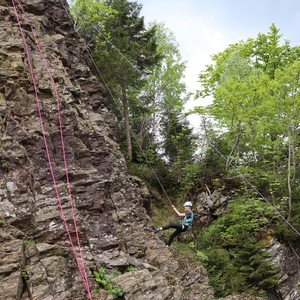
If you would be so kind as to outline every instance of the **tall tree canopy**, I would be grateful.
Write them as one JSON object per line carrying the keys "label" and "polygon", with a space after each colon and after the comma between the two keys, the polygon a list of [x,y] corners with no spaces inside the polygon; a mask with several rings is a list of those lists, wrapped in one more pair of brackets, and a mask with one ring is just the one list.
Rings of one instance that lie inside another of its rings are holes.
{"label": "tall tree canopy", "polygon": [[126,135],[127,154],[130,160],[133,158],[132,149],[132,140],[130,128],[130,123],[131,107],[135,100],[130,97],[129,91],[133,89],[138,89],[143,83],[150,67],[159,62],[159,56],[156,51],[157,45],[155,38],[155,26],[147,30],[144,23],[144,18],[140,16],[141,5],[134,1],[112,0],[95,1],[76,0],[72,10],[79,28],[85,38],[89,43],[93,52],[93,56],[99,68],[105,77],[106,82],[116,98],[122,103],[123,111],[121,115],[124,116],[124,127]]}
{"label": "tall tree canopy", "polygon": [[[72,10],[78,29],[90,47],[95,61],[107,83],[109,88],[122,107],[122,111],[119,116],[121,126],[129,160],[134,163],[143,164],[148,160],[157,165],[158,170],[164,178],[167,174],[174,174],[173,179],[167,180],[178,187],[186,165],[193,163],[195,147],[195,138],[188,122],[183,114],[185,102],[188,96],[185,85],[182,81],[186,63],[182,61],[174,35],[163,24],[153,24],[146,28],[143,18],[140,14],[142,6],[135,1],[113,0],[94,1],[75,0]],[[141,150],[148,156],[147,160]]]}
{"label": "tall tree canopy", "polygon": [[227,129],[224,135],[231,147],[227,154],[230,161],[238,166],[243,167],[243,171],[256,176],[261,179],[261,183],[267,184],[264,179],[268,178],[268,191],[271,195],[276,196],[276,191],[279,198],[284,198],[284,192],[288,193],[288,215],[291,215],[293,192],[298,191],[298,182],[296,176],[299,155],[298,144],[300,97],[299,91],[300,65],[299,61],[300,55],[300,48],[296,46],[292,47],[288,41],[282,41],[277,27],[273,23],[268,34],[259,34],[257,38],[244,41],[231,45],[222,52],[212,56],[213,64],[209,65],[199,76],[201,88],[198,92],[198,96],[213,96],[213,102],[204,112],[210,115],[219,122],[220,127]]}

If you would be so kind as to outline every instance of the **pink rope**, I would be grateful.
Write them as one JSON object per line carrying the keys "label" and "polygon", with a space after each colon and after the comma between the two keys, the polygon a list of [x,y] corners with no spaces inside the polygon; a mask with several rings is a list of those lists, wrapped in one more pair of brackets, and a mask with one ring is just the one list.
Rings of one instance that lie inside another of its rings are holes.
{"label": "pink rope", "polygon": [[[76,225],[75,212],[74,208],[73,201],[70,200],[72,204],[72,215],[74,223],[75,230],[82,261],[82,266],[79,262],[70,232],[69,227],[66,220],[65,214],[63,209],[59,192],[55,177],[49,150],[45,131],[44,127],[42,114],[38,92],[36,80],[34,75],[33,68],[30,58],[28,46],[24,34],[20,20],[19,15],[16,8],[15,1],[13,0],[12,1],[19,28],[23,41],[26,54],[28,61],[30,75],[34,86],[36,100],[39,118],[42,131],[46,154],[48,161],[53,183],[55,190],[59,206],[63,220],[68,236],[72,249],[76,262],[87,291],[90,300],[92,298],[87,277],[82,251],[80,246],[80,242],[78,233],[78,229]],[[48,75],[51,74],[51,80],[55,87],[56,98],[58,107],[58,111],[60,126],[61,138],[62,136],[62,124],[60,116],[59,102],[57,89],[52,75],[49,68],[47,64],[47,69]],[[67,172],[67,168],[65,151],[64,149],[63,153],[69,194],[71,199],[72,198],[70,188],[69,178]],[[64,142],[62,137],[62,144],[63,150],[64,148]],[[42,53],[41,49],[37,43],[40,53]],[[46,62],[43,55],[42,56],[43,61]],[[22,4],[19,2],[20,6]],[[34,29],[31,27],[32,31]],[[35,40],[36,38],[34,34]]]}
{"label": "pink rope", "polygon": [[[82,249],[79,236],[79,232],[76,220],[75,208],[73,203],[73,199],[71,191],[69,176],[67,161],[67,158],[65,150],[65,145],[63,132],[63,128],[61,116],[60,104],[57,86],[55,82],[51,71],[45,58],[37,38],[35,32],[34,28],[30,25],[32,33],[40,55],[42,59],[44,65],[47,71],[48,77],[50,78],[53,88],[55,95],[57,107],[57,112],[59,123],[61,142],[64,164],[66,178],[69,197],[73,220],[76,237],[82,263],[82,267],[86,282],[88,282],[85,263]],[[28,18],[27,14],[24,9],[22,5],[21,0],[17,0],[22,11],[25,17],[28,24],[30,24]]]}

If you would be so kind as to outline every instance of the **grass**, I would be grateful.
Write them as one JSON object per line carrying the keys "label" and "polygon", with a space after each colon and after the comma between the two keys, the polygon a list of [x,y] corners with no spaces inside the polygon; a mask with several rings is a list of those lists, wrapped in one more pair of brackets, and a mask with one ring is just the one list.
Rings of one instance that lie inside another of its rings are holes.
{"label": "grass", "polygon": [[164,204],[166,203],[161,204],[161,203],[158,204],[154,203],[151,207],[152,216],[152,220],[155,226],[162,226],[167,224],[171,222],[174,222],[176,217],[171,208],[170,205]]}
{"label": "grass", "polygon": [[201,264],[197,258],[197,253],[196,251],[193,243],[183,243],[175,240],[172,244],[173,247],[180,253],[184,256],[195,261],[197,261],[198,264]]}

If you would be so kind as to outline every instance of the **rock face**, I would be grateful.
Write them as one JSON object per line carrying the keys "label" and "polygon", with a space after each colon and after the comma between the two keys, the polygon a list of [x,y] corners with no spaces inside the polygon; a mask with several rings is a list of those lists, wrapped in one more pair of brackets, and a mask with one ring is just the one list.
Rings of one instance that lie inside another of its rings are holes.
{"label": "rock face", "polygon": [[201,227],[201,225],[206,224],[215,219],[219,216],[224,212],[224,210],[230,201],[230,197],[222,195],[221,193],[216,190],[212,192],[207,188],[209,190],[206,192],[197,193],[194,202],[195,203],[194,210],[197,216],[196,220],[199,220],[197,225]]}
{"label": "rock face", "polygon": [[[93,299],[112,299],[105,290],[97,291],[97,285],[90,270],[103,266],[109,270],[115,269],[123,272],[113,280],[128,291],[124,299],[196,299],[213,299],[213,290],[209,287],[206,271],[200,267],[190,266],[187,260],[170,251],[151,231],[151,221],[142,205],[148,201],[147,190],[140,181],[128,174],[126,163],[117,143],[117,120],[101,87],[88,68],[83,56],[84,48],[77,36],[68,17],[59,0],[23,0],[23,5],[28,14],[29,23],[34,26],[36,35],[58,87],[69,176],[81,242]],[[0,154],[0,300],[21,299],[49,300],[78,299],[89,299],[78,271],[58,206],[57,199],[48,164],[36,104],[35,95],[29,72],[27,59],[11,1],[0,0]],[[58,190],[76,249],[75,232],[67,189],[57,111],[53,89],[36,46],[28,22],[21,16],[23,26],[37,83],[47,141]],[[128,266],[136,266],[137,272],[126,272]]]}
{"label": "rock face", "polygon": [[224,300],[263,300],[264,298],[253,296],[245,294],[240,294],[242,295],[231,296],[225,297],[227,298],[221,298]]}
{"label": "rock face", "polygon": [[280,276],[279,283],[276,290],[276,295],[270,296],[270,299],[275,300],[279,299],[288,300],[300,300],[300,295],[298,287],[300,280],[300,269],[299,267],[300,263],[300,259],[299,255],[296,250],[292,246],[288,247],[283,245],[274,239],[270,239],[268,250],[272,259],[273,263],[277,265],[280,269]]}

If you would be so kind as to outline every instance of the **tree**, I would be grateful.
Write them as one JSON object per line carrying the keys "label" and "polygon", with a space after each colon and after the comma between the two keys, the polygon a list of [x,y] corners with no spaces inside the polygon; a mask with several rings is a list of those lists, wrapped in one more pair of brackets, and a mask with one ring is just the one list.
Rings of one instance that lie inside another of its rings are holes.
{"label": "tree", "polygon": [[[297,164],[297,150],[299,103],[299,66],[300,50],[299,46],[291,47],[289,41],[281,42],[281,35],[273,23],[268,34],[259,34],[256,39],[250,39],[230,46],[222,52],[213,56],[213,64],[207,67],[199,76],[202,87],[198,92],[198,96],[205,96],[210,95],[214,97],[213,103],[204,111],[218,121],[223,130],[223,134],[232,146],[228,156],[229,161],[250,175],[254,175],[254,179],[258,186],[261,185],[265,192],[275,196],[276,192],[278,197],[284,198],[286,192],[288,196],[288,215],[291,215],[293,194],[297,189],[295,172]],[[275,183],[286,187],[280,191],[278,187],[274,189]]]}
{"label": "tree", "polygon": [[[279,277],[279,268],[274,265],[270,260],[268,251],[266,251],[264,244],[269,237],[270,231],[274,225],[278,222],[278,217],[271,208],[265,203],[257,199],[250,199],[243,196],[230,203],[226,209],[226,214],[224,214],[217,220],[213,221],[209,228],[200,232],[197,248],[207,257],[205,263],[208,270],[210,282],[216,290],[216,295],[222,297],[226,296],[230,294],[245,292],[249,293],[260,294],[276,287]],[[265,239],[263,244],[262,237]]]}
{"label": "tree", "polygon": [[[77,0],[74,5],[73,11],[77,18],[77,24],[80,24],[80,29],[91,46],[93,51],[93,56],[99,68],[105,76],[106,81],[110,89],[118,100],[119,98],[123,108],[121,115],[124,116],[124,126],[126,138],[127,152],[129,160],[132,160],[132,140],[130,128],[130,124],[131,106],[134,100],[130,98],[130,91],[138,89],[143,83],[150,67],[160,61],[156,51],[157,46],[155,38],[155,26],[148,29],[145,28],[144,19],[140,15],[141,5],[134,1],[114,0],[93,1],[89,0],[88,7],[85,0]],[[82,10],[86,11],[85,16],[82,15]],[[106,17],[102,19],[103,11]]]}
{"label": "tree", "polygon": [[183,170],[186,164],[192,164],[196,146],[195,141],[195,137],[189,124],[183,113],[185,101],[189,96],[187,92],[186,87],[182,80],[184,76],[185,64],[182,60],[174,35],[162,24],[154,24],[156,31],[156,38],[158,45],[157,52],[162,58],[161,62],[153,68],[144,87],[146,93],[152,100],[152,108],[154,108],[152,116],[152,129],[156,137],[156,142],[160,145],[158,152],[162,154],[168,165],[173,166],[173,171],[176,170],[177,178],[177,182],[180,181],[183,175]]}

